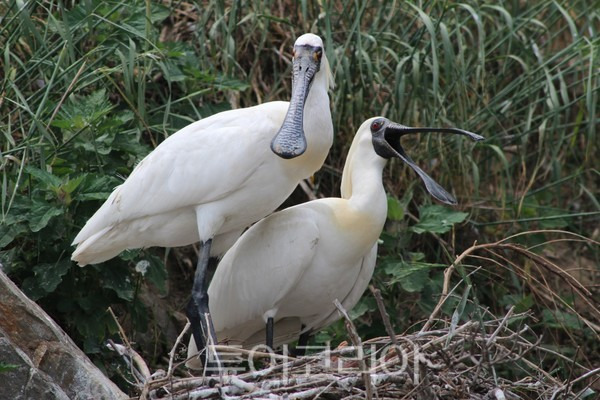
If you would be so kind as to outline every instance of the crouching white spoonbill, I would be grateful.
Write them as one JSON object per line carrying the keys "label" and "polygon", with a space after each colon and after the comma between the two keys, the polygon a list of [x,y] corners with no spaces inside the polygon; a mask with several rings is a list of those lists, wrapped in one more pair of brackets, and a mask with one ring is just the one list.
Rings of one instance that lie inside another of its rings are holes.
{"label": "crouching white spoonbill", "polygon": [[207,338],[216,340],[211,326],[208,304],[206,271],[209,257],[223,254],[248,226],[272,212],[289,196],[300,181],[310,176],[322,166],[334,139],[327,89],[333,83],[322,40],[314,34],[304,34],[295,41],[293,52],[293,88],[290,102],[275,101],[252,107],[223,112],[193,123],[170,136],[138,164],[126,181],[115,189],[103,205],[89,220],[73,241],[77,246],[71,258],[82,265],[99,263],[114,257],[126,249],[156,246],[173,247],[200,242],[201,250],[196,270],[191,299],[186,309],[194,337],[204,348]]}
{"label": "crouching white spoonbill", "polygon": [[[409,128],[380,117],[375,117],[363,123],[356,134],[348,154],[343,173],[341,188],[342,198],[328,198],[311,201],[271,214],[247,230],[223,257],[208,289],[209,301],[217,336],[220,342],[248,347],[262,343],[266,339],[266,344],[271,348],[294,340],[298,335],[318,331],[341,317],[333,303],[337,298],[347,310],[357,303],[367,286],[375,266],[378,240],[387,216],[387,198],[382,182],[382,173],[388,159],[395,157],[400,158],[418,173],[430,193],[441,202],[456,204],[455,199],[413,162],[400,145],[400,139],[405,134],[419,132],[446,132],[465,135],[475,140],[483,140],[482,136],[463,130],[451,128]],[[193,336],[190,340],[188,356],[193,356],[197,352]],[[198,358],[192,358],[187,365],[192,368],[201,368]]]}

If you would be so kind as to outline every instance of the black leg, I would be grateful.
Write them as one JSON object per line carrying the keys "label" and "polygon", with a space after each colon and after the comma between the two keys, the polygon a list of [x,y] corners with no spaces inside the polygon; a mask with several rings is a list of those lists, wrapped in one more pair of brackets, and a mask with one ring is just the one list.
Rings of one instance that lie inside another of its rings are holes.
{"label": "black leg", "polygon": [[214,372],[218,369],[218,359],[215,354],[211,357],[207,357],[208,353],[206,347],[208,343],[213,344],[217,344],[216,336],[209,309],[209,300],[207,291],[208,287],[208,283],[207,272],[210,255],[211,239],[203,243],[197,264],[192,291],[192,296],[186,308],[187,317],[190,321],[193,336],[200,354],[200,358],[203,365],[209,373]]}
{"label": "black leg", "polygon": [[266,331],[266,345],[271,351],[273,348],[273,338],[274,322],[272,317],[267,318]]}
{"label": "black leg", "polygon": [[[309,338],[311,334],[311,331],[306,331],[300,335],[296,348],[294,351],[294,355],[297,357],[300,356],[304,356],[306,351],[306,346],[308,343]],[[302,329],[304,329],[304,326],[302,326]]]}

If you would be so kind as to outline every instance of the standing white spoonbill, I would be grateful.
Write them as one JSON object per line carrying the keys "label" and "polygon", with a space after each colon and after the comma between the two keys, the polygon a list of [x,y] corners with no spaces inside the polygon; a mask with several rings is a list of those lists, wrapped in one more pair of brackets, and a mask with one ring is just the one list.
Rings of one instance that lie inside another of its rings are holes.
{"label": "standing white spoonbill", "polygon": [[[290,342],[302,334],[319,330],[340,318],[333,302],[337,298],[347,310],[357,303],[367,286],[375,266],[378,240],[387,216],[387,198],[382,182],[382,173],[388,159],[394,157],[400,158],[416,171],[431,194],[440,201],[455,205],[456,200],[413,162],[400,145],[402,135],[418,132],[445,132],[465,135],[477,141],[484,138],[468,131],[451,128],[409,128],[380,117],[375,117],[363,123],[356,134],[348,154],[343,173],[341,188],[342,198],[328,198],[311,201],[274,213],[252,226],[223,257],[209,287],[209,304],[219,342],[248,347],[267,341],[269,347]],[[201,365],[196,357],[188,362],[188,367],[197,368]],[[196,347],[191,337],[188,356],[196,354]]]}
{"label": "standing white spoonbill", "polygon": [[115,189],[107,200],[89,220],[73,241],[77,246],[71,258],[82,265],[99,263],[114,257],[126,249],[156,246],[173,247],[200,242],[201,250],[196,270],[191,300],[186,309],[196,341],[204,345],[208,336],[215,341],[214,331],[211,327],[208,305],[206,271],[209,257],[223,254],[248,226],[272,212],[289,196],[300,181],[310,176],[322,166],[333,141],[333,134],[328,89],[333,82],[321,39],[313,34],[304,34],[296,40],[293,51],[293,88],[290,102],[275,101],[252,107],[223,112],[193,123],[170,136],[138,164],[126,181]]}

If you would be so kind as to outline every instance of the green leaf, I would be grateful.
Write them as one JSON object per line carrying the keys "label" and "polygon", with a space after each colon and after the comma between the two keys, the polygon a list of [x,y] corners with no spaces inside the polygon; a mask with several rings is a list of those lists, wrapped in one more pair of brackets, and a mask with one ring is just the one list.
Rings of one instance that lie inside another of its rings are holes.
{"label": "green leaf", "polygon": [[48,172],[32,166],[28,165],[24,167],[26,172],[33,177],[34,177],[41,183],[43,183],[45,187],[52,187],[50,186],[56,187],[60,185],[62,181],[59,177],[55,176]]}
{"label": "green leaf", "polygon": [[99,200],[106,200],[117,185],[121,184],[123,181],[111,176],[103,175],[88,174],[78,187],[73,198],[80,201]]}
{"label": "green leaf", "polygon": [[52,204],[37,200],[34,200],[32,204],[32,210],[28,213],[29,221],[29,226],[32,232],[37,232],[47,226],[49,222],[52,218],[63,214],[64,212],[62,208]]}
{"label": "green leaf", "polygon": [[[140,37],[140,39],[144,37],[143,33],[146,27],[146,19],[145,8],[135,8],[135,13],[126,21],[128,25],[128,29],[135,29]],[[153,24],[164,20],[169,17],[170,13],[169,9],[161,4],[151,3],[151,7],[150,20]]]}
{"label": "green leaf", "polygon": [[451,230],[451,229],[454,224],[463,222],[469,214],[467,213],[455,211],[439,205],[429,205],[420,208],[420,218],[419,222],[410,228],[414,233],[420,234],[425,232],[438,233],[445,233]]}
{"label": "green leaf", "polygon": [[18,248],[12,247],[14,248],[6,249],[0,251],[0,265],[1,265],[0,269],[5,273],[10,276],[15,268],[15,264],[14,262],[17,257],[18,252]]}
{"label": "green leaf", "polygon": [[39,282],[39,286],[48,293],[53,292],[61,281],[63,276],[68,272],[72,265],[69,259],[65,259],[55,264],[41,264],[35,267],[34,270],[35,275]]}
{"label": "green leaf", "polygon": [[[92,312],[87,313],[79,312],[76,315],[76,329],[88,340],[87,345],[92,344],[91,348],[92,349],[97,348],[98,343],[104,336],[107,329],[113,322],[108,312],[106,312],[106,305],[102,302],[93,302],[94,298],[89,298],[95,305]],[[84,350],[89,350],[84,343]]]}
{"label": "green leaf", "polygon": [[26,226],[22,224],[18,224],[14,223],[12,224],[2,223],[0,226],[0,248],[3,248],[10,244],[16,237],[23,233],[27,231]]}
{"label": "green leaf", "polygon": [[125,261],[134,261],[140,258],[143,251],[142,249],[127,249],[120,253],[119,258]]}
{"label": "green leaf", "polygon": [[185,80],[186,76],[180,68],[173,62],[169,60],[165,60],[167,61],[157,63],[158,65],[164,73],[165,79],[171,82],[180,82]]}
{"label": "green leaf", "polygon": [[582,330],[583,326],[578,316],[572,313],[555,310],[544,309],[542,313],[544,324],[548,327],[565,329]]}
{"label": "green leaf", "polygon": [[161,295],[167,295],[167,271],[163,262],[159,257],[152,255],[148,255],[142,260],[138,261],[134,269],[141,274],[159,289]]}
{"label": "green leaf", "polygon": [[[402,280],[399,281],[403,289],[409,293],[413,293],[421,291],[425,287],[429,280],[429,268],[425,267],[426,268],[414,268],[413,271]],[[415,267],[416,265],[411,266]]]}
{"label": "green leaf", "polygon": [[[60,117],[52,122],[52,126],[60,128],[64,130],[73,132],[82,130],[94,124],[111,111],[113,107],[109,101],[104,88],[85,96],[71,95],[68,102],[64,104],[59,113]],[[71,139],[72,135],[64,135],[63,140],[67,141]],[[81,137],[85,144],[89,144],[89,138]]]}
{"label": "green leaf", "polygon": [[39,264],[33,268],[34,276],[26,279],[23,284],[23,290],[28,296],[34,300],[37,300],[53,292],[62,281],[63,276],[68,272],[72,265],[69,259],[65,259],[53,264],[49,263]]}
{"label": "green leaf", "polygon": [[544,217],[553,217],[565,214],[564,210],[545,209],[540,212],[542,216],[538,222],[541,229],[557,229],[566,228],[570,223],[564,218],[552,218],[544,219]]}
{"label": "green leaf", "polygon": [[404,207],[397,198],[388,195],[387,198],[388,213],[388,217],[390,220],[399,221],[404,218]]}
{"label": "green leaf", "polygon": [[[131,303],[131,307],[129,308],[131,315],[131,319],[133,323],[141,332],[145,332],[147,330],[149,321],[149,316],[151,313],[147,307],[137,298]],[[114,330],[115,333],[118,329],[116,326]]]}
{"label": "green leaf", "polygon": [[454,311],[451,318],[451,323],[448,337],[446,341],[446,345],[448,345],[455,333],[456,328],[460,319],[463,315],[470,291],[472,287],[471,285],[468,285],[464,292],[462,297],[458,305]]}
{"label": "green leaf", "polygon": [[314,339],[316,343],[326,343],[330,342],[333,338],[333,337],[329,332],[329,330],[325,331],[320,331],[314,335]]}
{"label": "green leaf", "polygon": [[354,320],[367,313],[376,309],[376,305],[375,300],[371,297],[363,297],[348,313],[351,319]]}
{"label": "green leaf", "polygon": [[532,295],[530,294],[523,296],[515,294],[507,294],[502,297],[502,304],[508,306],[515,305],[515,313],[521,313],[526,311],[530,309],[534,304],[534,300]]}
{"label": "green leaf", "polygon": [[[583,399],[590,397],[588,396],[594,396],[598,394],[598,393],[591,388],[589,387],[588,387],[584,389],[583,393],[580,392],[580,396],[582,400]],[[597,397],[593,397],[591,398],[595,398]]]}
{"label": "green leaf", "polygon": [[406,292],[419,292],[426,286],[429,281],[429,272],[431,269],[445,267],[441,264],[427,263],[420,261],[424,259],[424,253],[410,253],[411,258],[409,261],[391,262],[384,264],[383,267],[385,273],[392,276],[394,278],[388,283],[392,284],[399,283]]}
{"label": "green leaf", "polygon": [[58,119],[57,120],[53,120],[51,123],[51,126],[66,130],[74,128],[73,127],[73,125],[71,121],[70,120]]}
{"label": "green leaf", "polygon": [[0,362],[0,373],[7,372],[9,372],[18,368],[18,365],[3,363],[5,362]]}
{"label": "green leaf", "polygon": [[353,320],[359,317],[369,311],[369,310],[368,306],[364,303],[360,303],[353,307],[352,309],[349,313],[350,318]]}
{"label": "green leaf", "polygon": [[101,283],[102,287],[113,290],[117,295],[120,298],[127,301],[132,301],[134,294],[134,285],[131,280],[128,269],[124,268],[118,268],[115,267],[102,270],[103,279]]}
{"label": "green leaf", "polygon": [[85,178],[85,175],[81,175],[76,178],[68,180],[63,186],[62,184],[62,189],[67,193],[72,193],[81,183]]}

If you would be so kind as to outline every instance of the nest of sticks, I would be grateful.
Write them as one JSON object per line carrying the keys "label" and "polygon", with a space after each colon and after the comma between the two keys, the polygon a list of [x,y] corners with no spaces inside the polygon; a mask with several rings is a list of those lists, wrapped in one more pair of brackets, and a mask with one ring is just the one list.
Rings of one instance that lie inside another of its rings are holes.
{"label": "nest of sticks", "polygon": [[[492,244],[474,245],[465,251],[445,270],[443,290],[437,306],[418,332],[395,334],[378,288],[370,287],[377,304],[388,336],[362,341],[349,315],[340,303],[335,303],[344,319],[349,340],[332,349],[326,349],[301,357],[291,357],[284,348],[283,355],[267,352],[265,348],[249,350],[223,345],[213,346],[222,361],[220,374],[191,376],[178,354],[189,327],[189,322],[171,350],[167,369],[151,373],[144,361],[132,348],[122,330],[121,335],[125,345],[110,343],[110,347],[120,353],[129,366],[140,394],[136,399],[294,399],[487,399],[491,400],[532,399],[589,399],[600,379],[600,367],[589,368],[551,348],[541,345],[542,340],[530,326],[536,319],[531,313],[516,313],[513,306],[501,317],[494,316],[486,309],[481,309],[481,318],[459,322],[458,313],[448,321],[438,317],[444,304],[451,294],[450,280],[456,264],[475,250],[497,250],[496,246],[508,246],[553,274],[563,278],[596,314],[600,313],[591,301],[591,293],[557,266],[538,256],[513,245],[500,242]],[[562,379],[544,369],[544,359],[562,359],[569,368],[566,379]],[[600,329],[594,322],[579,316],[595,333]],[[542,291],[553,296],[559,295],[551,291]]]}
{"label": "nest of sticks", "polygon": [[[536,336],[526,323],[530,317],[527,313],[515,314],[511,308],[502,318],[483,321],[472,320],[461,324],[450,323],[442,329],[423,330],[410,334],[382,337],[361,341],[346,311],[337,305],[343,315],[350,340],[333,349],[298,358],[262,351],[252,351],[226,346],[214,346],[221,356],[228,353],[236,356],[227,365],[240,367],[239,360],[251,361],[244,372],[229,370],[217,375],[194,377],[177,377],[174,373],[182,363],[174,363],[175,346],[172,351],[168,371],[159,370],[145,379],[139,399],[263,399],[267,398],[304,399],[488,399],[492,400],[581,398],[589,388],[574,390],[578,383],[600,373],[600,368],[591,370],[566,382],[558,380],[540,367],[541,352],[550,352],[555,356],[567,358],[551,350],[538,346],[539,340],[530,340]],[[502,375],[508,365],[520,368],[526,377],[512,379]]]}

